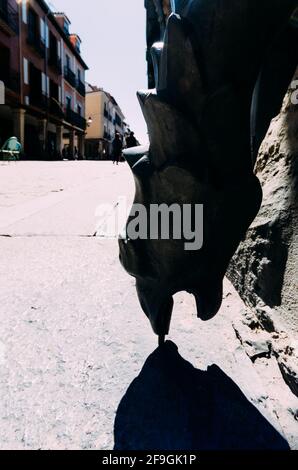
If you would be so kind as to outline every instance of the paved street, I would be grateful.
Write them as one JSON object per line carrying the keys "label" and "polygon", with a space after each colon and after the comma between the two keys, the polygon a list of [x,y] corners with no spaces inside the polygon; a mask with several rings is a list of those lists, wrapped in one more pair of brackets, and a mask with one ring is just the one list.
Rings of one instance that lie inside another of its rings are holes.
{"label": "paved street", "polygon": [[[164,352],[156,351],[157,340],[138,304],[133,281],[119,265],[117,241],[94,237],[96,226],[95,209],[101,203],[116,204],[119,196],[133,197],[134,183],[126,164],[117,167],[108,162],[20,162],[0,165],[0,419],[0,448],[5,449],[104,449],[154,446],[162,448],[177,448],[201,442],[204,429],[218,442],[217,432],[227,436],[224,445],[229,446],[229,429],[234,440],[251,447],[274,445],[281,448],[285,444],[277,432],[283,433],[292,448],[298,448],[297,401],[284,383],[275,359],[262,354],[253,364],[235,333],[235,325],[240,319],[244,306],[230,284],[226,281],[224,302],[220,315],[206,324],[196,318],[193,299],[185,293],[176,296],[170,340],[178,346],[179,354],[171,343]],[[203,373],[212,363],[219,367]],[[192,416],[197,417],[200,424],[193,422]]]}

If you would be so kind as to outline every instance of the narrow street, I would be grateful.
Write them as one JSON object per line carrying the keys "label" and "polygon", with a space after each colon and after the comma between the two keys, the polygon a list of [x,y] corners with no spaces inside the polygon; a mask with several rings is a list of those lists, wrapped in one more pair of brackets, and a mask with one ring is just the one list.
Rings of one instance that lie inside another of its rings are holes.
{"label": "narrow street", "polygon": [[[245,307],[230,284],[226,281],[224,302],[221,312],[214,320],[204,323],[197,319],[192,297],[186,294],[176,295],[170,340],[178,346],[179,354],[170,344],[167,358],[177,362],[176,381],[171,371],[172,363],[166,365],[158,357],[157,340],[139,306],[133,280],[124,271],[119,263],[117,241],[95,237],[96,223],[95,210],[100,203],[116,204],[119,196],[133,197],[134,183],[127,165],[114,166],[109,162],[83,162],[19,162],[0,165],[0,417],[0,440],[2,449],[108,449],[142,445],[160,440],[161,449],[171,448],[162,437],[163,430],[179,427],[172,439],[182,444],[194,425],[189,426],[194,404],[185,407],[187,417],[179,406],[180,402],[193,399],[199,409],[205,406],[196,416],[215,421],[222,408],[220,403],[230,399],[225,394],[232,381],[241,389],[243,396],[237,409],[233,409],[233,403],[226,403],[225,419],[229,430],[229,413],[243,420],[253,413],[249,403],[253,403],[266,419],[253,418],[246,427],[247,439],[256,433],[255,442],[261,444],[260,429],[278,441],[279,436],[266,428],[268,420],[275,429],[284,434],[291,448],[297,447],[297,401],[284,382],[275,359],[262,354],[253,362],[237,338],[234,325],[241,321],[241,313]],[[192,375],[196,368],[203,372],[213,363],[222,371],[211,374],[217,385],[215,395],[208,400],[199,385],[197,398],[190,397],[185,387],[192,388]],[[161,427],[150,430],[148,422],[154,427],[163,412]],[[191,363],[194,368],[190,374],[183,359]],[[141,379],[129,387],[142,370]],[[147,366],[143,369],[148,357],[155,351]],[[114,425],[116,413],[116,433],[114,441]],[[224,379],[217,378],[227,375],[229,383]]]}

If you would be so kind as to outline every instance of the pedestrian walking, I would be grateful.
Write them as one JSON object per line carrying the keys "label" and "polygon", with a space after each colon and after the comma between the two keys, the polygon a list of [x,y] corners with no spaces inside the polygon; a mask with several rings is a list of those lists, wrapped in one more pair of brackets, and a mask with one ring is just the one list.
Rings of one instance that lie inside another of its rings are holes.
{"label": "pedestrian walking", "polygon": [[123,146],[122,140],[120,134],[117,132],[116,131],[115,137],[112,144],[112,150],[113,164],[119,164],[121,158]]}
{"label": "pedestrian walking", "polygon": [[67,156],[67,152],[66,147],[65,145],[62,150],[62,159],[65,160],[66,160]]}
{"label": "pedestrian walking", "polygon": [[130,132],[129,136],[126,139],[126,144],[127,148],[130,148],[135,147],[139,144],[138,143],[134,135],[134,132]]}

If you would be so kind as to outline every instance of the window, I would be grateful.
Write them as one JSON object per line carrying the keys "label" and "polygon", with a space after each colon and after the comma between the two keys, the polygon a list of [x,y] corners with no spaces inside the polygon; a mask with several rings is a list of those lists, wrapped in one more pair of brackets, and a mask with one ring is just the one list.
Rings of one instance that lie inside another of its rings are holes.
{"label": "window", "polygon": [[66,65],[68,69],[72,68],[70,66],[70,60],[71,62],[69,55],[66,55]]}
{"label": "window", "polygon": [[34,104],[39,106],[44,104],[43,96],[44,97],[45,96],[46,86],[46,78],[44,74],[37,68],[31,63],[30,62],[29,68],[29,72],[30,90],[29,95],[30,93],[30,103]]}
{"label": "window", "polygon": [[80,104],[78,104],[77,107],[77,113],[80,115],[78,116],[82,116],[82,108]]}
{"label": "window", "polygon": [[55,36],[52,32],[50,32],[49,43],[49,55],[51,62],[56,64],[58,59],[58,44],[60,44],[60,42],[58,42]]}
{"label": "window", "polygon": [[69,35],[69,25],[68,21],[65,20],[64,23],[64,32]]}
{"label": "window", "polygon": [[122,127],[122,121],[120,116],[116,113],[115,118],[115,124],[119,126],[120,127]]}
{"label": "window", "polygon": [[81,71],[79,68],[77,72],[78,76],[78,81],[81,82]]}
{"label": "window", "polygon": [[50,93],[50,97],[54,99],[56,102],[59,101],[59,88],[57,84],[54,81],[50,80],[49,87]]}
{"label": "window", "polygon": [[28,66],[28,61],[25,57],[23,61],[24,77],[24,84],[29,85],[29,76],[28,69],[29,71]]}
{"label": "window", "polygon": [[67,96],[66,99],[66,107],[68,111],[71,110],[71,104],[72,100],[70,96]]}
{"label": "window", "polygon": [[38,34],[38,19],[37,15],[34,10],[33,11],[30,7],[28,14],[28,37],[31,42],[35,42],[37,39],[39,35]]}
{"label": "window", "polygon": [[[0,46],[0,80],[4,82],[8,81],[9,83],[10,71],[10,49],[5,47]],[[1,5],[1,0],[0,1],[0,7]]]}
{"label": "window", "polygon": [[5,18],[8,13],[8,5],[7,0],[0,0],[0,11],[4,13],[5,14]]}

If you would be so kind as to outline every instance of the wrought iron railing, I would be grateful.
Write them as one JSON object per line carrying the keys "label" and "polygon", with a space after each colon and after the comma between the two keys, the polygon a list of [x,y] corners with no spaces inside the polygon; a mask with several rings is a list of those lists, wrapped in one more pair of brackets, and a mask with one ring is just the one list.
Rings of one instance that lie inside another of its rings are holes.
{"label": "wrought iron railing", "polygon": [[60,75],[62,74],[62,70],[61,59],[60,60],[58,56],[52,56],[50,55],[48,59],[48,65],[55,69],[58,74]]}
{"label": "wrought iron railing", "polygon": [[64,77],[70,84],[71,85],[75,88],[76,86],[76,76],[74,72],[67,66],[65,66],[64,73]]}
{"label": "wrought iron railing", "polygon": [[13,33],[18,34],[19,30],[18,13],[17,9],[16,11],[11,5],[10,6],[7,0],[2,0],[0,3],[0,22],[3,21],[10,29]]}
{"label": "wrought iron railing", "polygon": [[41,93],[36,93],[36,91],[32,92],[31,92],[29,96],[30,104],[31,105],[41,109],[41,110],[46,111],[48,110],[48,98],[44,95]]}
{"label": "wrought iron railing", "polygon": [[56,98],[51,97],[49,101],[49,109],[50,113],[59,118],[63,119],[64,117],[64,112],[59,102]]}
{"label": "wrought iron railing", "polygon": [[9,70],[1,70],[0,73],[0,80],[4,82],[6,89],[8,89],[17,93],[20,91],[20,82],[19,75],[20,74],[15,71],[11,70],[7,69]]}
{"label": "wrought iron railing", "polygon": [[86,94],[86,91],[85,84],[79,80],[77,82],[77,90],[84,98]]}
{"label": "wrought iron railing", "polygon": [[86,120],[82,116],[70,109],[67,109],[66,112],[66,120],[73,125],[81,129],[85,130],[87,126],[86,125]]}
{"label": "wrought iron railing", "polygon": [[45,45],[41,40],[34,32],[29,29],[28,31],[27,42],[32,48],[34,48],[37,53],[43,58],[45,57]]}

